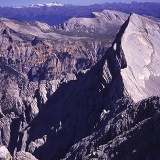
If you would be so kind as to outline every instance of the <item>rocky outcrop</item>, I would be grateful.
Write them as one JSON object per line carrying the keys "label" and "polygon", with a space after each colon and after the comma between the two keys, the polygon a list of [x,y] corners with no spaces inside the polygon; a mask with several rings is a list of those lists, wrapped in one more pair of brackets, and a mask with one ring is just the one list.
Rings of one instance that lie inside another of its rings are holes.
{"label": "rocky outcrop", "polygon": [[5,146],[0,146],[0,160],[11,160],[12,158],[8,150]]}
{"label": "rocky outcrop", "polygon": [[37,160],[34,156],[27,152],[21,151],[19,152],[17,152],[14,158],[14,160]]}
{"label": "rocky outcrop", "polygon": [[[159,139],[159,117],[160,97],[154,97],[148,98],[149,97],[155,95],[159,95],[158,78],[159,68],[157,68],[158,64],[158,50],[160,42],[155,36],[159,36],[159,23],[150,20],[135,14],[132,14],[127,22],[121,27],[126,29],[125,30],[121,30],[113,44],[113,48],[115,54],[124,53],[127,64],[128,65],[121,70],[121,75],[126,93],[125,98],[117,100],[112,110],[108,110],[108,107],[103,109],[100,115],[100,119],[94,128],[92,134],[82,139],[72,147],[66,155],[64,159],[107,159],[111,160],[126,159],[134,160],[137,159],[159,159],[160,142]],[[150,90],[145,83],[149,81]],[[131,97],[128,99],[126,98],[126,94]],[[118,64],[121,64],[117,56]],[[152,71],[147,68],[152,67]],[[142,100],[147,97],[148,99]],[[158,81],[155,81],[156,77]],[[140,101],[135,104],[136,101]]]}

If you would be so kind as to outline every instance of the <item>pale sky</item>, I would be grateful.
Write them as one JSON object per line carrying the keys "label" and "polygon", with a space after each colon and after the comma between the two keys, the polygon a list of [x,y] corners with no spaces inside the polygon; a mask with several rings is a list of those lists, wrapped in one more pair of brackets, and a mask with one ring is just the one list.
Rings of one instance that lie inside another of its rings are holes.
{"label": "pale sky", "polygon": [[54,0],[56,1],[52,0],[0,0],[0,6],[23,6],[32,4],[45,3],[54,2],[58,2],[64,4],[82,5],[96,4],[95,3],[97,4],[109,2],[124,2],[129,3],[133,1],[142,2],[160,2],[160,0],[138,0],[140,1],[136,0]]}

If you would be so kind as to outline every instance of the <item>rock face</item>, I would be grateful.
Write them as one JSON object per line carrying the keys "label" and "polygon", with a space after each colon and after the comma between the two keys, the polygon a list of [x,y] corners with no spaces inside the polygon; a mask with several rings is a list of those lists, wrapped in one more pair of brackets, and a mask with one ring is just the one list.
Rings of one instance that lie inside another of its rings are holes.
{"label": "rock face", "polygon": [[[160,63],[159,58],[160,60],[160,51],[159,53],[160,47],[159,48],[160,40],[160,30],[159,32],[160,27],[160,23],[156,23],[153,21],[135,14],[132,14],[128,26],[123,35],[122,40],[122,44],[121,45],[124,52],[128,67],[121,72],[125,86],[129,94],[135,102],[153,95],[160,95],[160,90],[159,86],[160,82],[160,68],[159,70]],[[116,49],[116,42],[114,45]]]}
{"label": "rock face", "polygon": [[126,108],[123,110],[116,110],[114,115],[112,118],[111,114],[104,110],[101,115],[101,119],[97,127],[92,133],[92,134],[84,138],[73,146],[70,150],[66,155],[64,159],[85,159],[87,160],[96,158],[97,159],[104,159],[115,160],[122,159],[120,160],[126,159],[133,160],[144,159],[144,160],[148,159],[152,159],[159,160],[160,141],[159,140],[160,136],[159,135],[159,117],[160,97],[152,97],[152,98],[140,102],[140,103],[134,104],[130,103],[122,105]]}
{"label": "rock face", "polygon": [[[6,19],[1,19],[1,67],[0,78],[1,82],[0,93],[1,98],[0,127],[1,131],[0,144],[6,146],[12,156],[16,159],[35,159],[35,157],[40,160],[53,159],[57,160],[62,159],[110,159],[114,160],[123,159],[136,160],[143,159],[158,159],[159,152],[160,148],[159,133],[160,102],[158,86],[159,82],[159,47],[160,23],[134,14],[132,14],[122,26],[112,45],[104,54],[104,50],[95,50],[93,43],[97,46],[101,46],[96,40],[89,37],[83,37],[65,36],[58,32],[53,31],[48,25],[36,22],[33,24],[27,23],[23,25],[20,23]],[[89,62],[81,63],[84,57],[93,60],[95,65],[89,65]],[[60,48],[69,47],[66,52],[61,51]],[[117,16],[112,11],[112,19]],[[102,56],[98,62],[98,53]],[[84,38],[88,42],[85,47]],[[89,51],[86,47],[91,44]],[[94,54],[90,52],[94,47]],[[64,40],[60,40],[63,36]],[[81,62],[77,63],[78,59]]]}

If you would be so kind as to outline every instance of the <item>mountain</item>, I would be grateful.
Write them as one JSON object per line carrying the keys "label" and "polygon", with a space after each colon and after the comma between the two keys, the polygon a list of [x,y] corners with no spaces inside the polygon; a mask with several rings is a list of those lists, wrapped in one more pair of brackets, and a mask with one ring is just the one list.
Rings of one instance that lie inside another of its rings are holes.
{"label": "mountain", "polygon": [[47,7],[60,6],[65,6],[63,4],[57,2],[53,3],[43,3],[45,4],[41,3],[35,5],[23,6],[17,6],[12,8],[27,8],[25,7],[29,8],[28,7],[34,8]]}
{"label": "mountain", "polygon": [[[146,15],[155,17],[159,18],[160,16],[159,9],[160,11],[160,3],[151,2],[141,3],[143,2],[137,3],[134,2],[130,3],[110,3],[98,4],[86,6],[81,6],[67,5],[61,6],[61,4],[57,3],[35,5],[28,7],[22,7],[18,8],[12,7],[0,7],[0,17],[3,17],[20,21],[41,21],[53,26],[53,25],[57,25],[69,20],[69,19],[74,17],[79,18],[81,17],[90,18],[92,12],[101,12],[104,10],[114,10],[126,13],[128,14],[132,13],[136,13],[142,15]],[[50,6],[52,7],[47,7]]]}
{"label": "mountain", "polygon": [[110,32],[114,29],[112,28],[116,29],[118,27],[117,31],[118,29],[119,31],[119,26],[120,26],[126,21],[129,16],[130,15],[121,12],[110,10],[105,10],[101,12],[92,12],[92,17],[90,18],[76,18],[74,17],[63,23],[56,26],[56,28],[64,30],[71,32],[73,32],[80,33],[78,32],[85,33],[93,33],[91,32],[102,33]]}
{"label": "mountain", "polygon": [[[1,129],[0,144],[2,147],[2,154],[10,157],[10,153],[16,160],[22,157],[31,157],[27,159],[34,159],[30,153],[26,152],[26,145],[22,145],[22,141],[26,141],[28,134],[25,130],[28,126],[44,107],[44,106],[48,100],[61,85],[82,76],[85,73],[101,58],[107,48],[109,48],[113,39],[121,26],[119,25],[110,33],[92,33],[75,35],[70,32],[62,31],[56,29],[48,25],[48,24],[36,21],[34,22],[24,22],[24,23],[4,18],[0,18],[0,80],[1,84],[0,89],[0,115]],[[6,146],[10,152],[9,154],[5,148]]]}
{"label": "mountain", "polygon": [[[33,121],[29,128],[28,151],[32,152],[38,159],[46,159],[46,154],[48,159],[88,159],[92,158],[103,159],[126,159],[128,156],[131,159],[140,159],[154,158],[158,157],[160,141],[159,140],[159,116],[160,98],[153,95],[159,95],[158,82],[159,75],[155,73],[159,68],[158,44],[160,43],[158,38],[160,34],[159,29],[159,23],[133,13],[121,28],[112,46],[105,54],[99,62],[88,72],[77,80],[60,86],[60,87],[47,102],[45,108]],[[138,88],[144,89],[142,93],[137,93]],[[152,50],[146,50],[146,47],[150,48]],[[135,45],[139,46],[136,51]],[[152,91],[155,87],[157,90]],[[153,49],[156,52],[152,53]],[[131,79],[128,80],[129,75]],[[149,56],[152,54],[152,58]],[[142,76],[146,77],[142,79]]]}
{"label": "mountain", "polygon": [[[82,18],[76,19],[81,26],[86,28],[83,32],[80,28],[76,28],[73,22],[73,30],[68,31],[64,28],[55,29],[47,24],[37,21],[24,23],[4,18],[0,18],[0,80],[1,84],[0,89],[0,154],[0,158],[7,159],[12,157],[17,160],[22,159],[58,160],[61,159],[106,159],[119,160],[128,159],[132,160],[147,159],[159,159],[160,140],[159,133],[160,102],[159,91],[159,74],[160,58],[159,54],[160,34],[160,22],[133,13],[130,16],[116,11],[108,11],[106,10],[100,13],[94,12],[93,17],[89,19],[90,24],[95,24],[98,20],[101,21],[100,25],[96,25],[94,29],[106,28],[105,32],[85,32],[91,27],[87,27],[88,23],[81,23]],[[111,39],[108,35],[107,29],[111,30],[111,25],[116,27],[112,29]],[[103,27],[102,22],[110,27]],[[72,29],[72,27],[66,25],[66,28]],[[116,38],[110,46],[110,44],[113,38]],[[118,26],[120,29],[117,35]],[[121,27],[120,25],[125,22]]]}

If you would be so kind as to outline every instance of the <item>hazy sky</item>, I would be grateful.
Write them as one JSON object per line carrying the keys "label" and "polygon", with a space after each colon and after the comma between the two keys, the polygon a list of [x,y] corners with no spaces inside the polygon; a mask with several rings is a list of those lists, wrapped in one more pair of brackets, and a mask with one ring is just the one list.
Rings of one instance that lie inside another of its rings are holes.
{"label": "hazy sky", "polygon": [[63,4],[67,4],[82,5],[86,5],[98,3],[113,2],[128,2],[126,3],[134,1],[141,2],[149,2],[147,1],[154,2],[160,2],[160,0],[138,0],[140,1],[136,0],[118,0],[120,1],[116,0],[54,0],[56,1],[52,0],[0,0],[0,6],[18,6],[16,5],[20,6],[34,4],[40,3],[53,2],[59,2]]}

